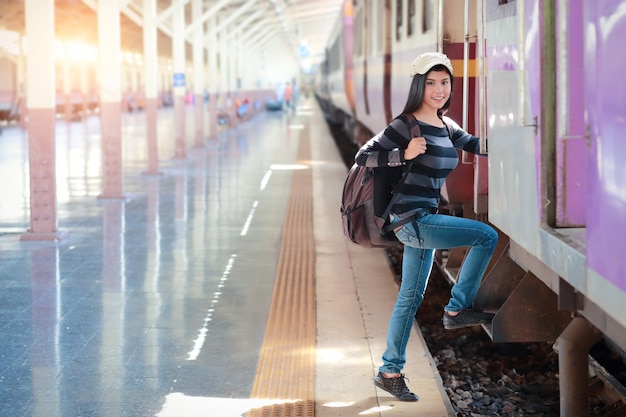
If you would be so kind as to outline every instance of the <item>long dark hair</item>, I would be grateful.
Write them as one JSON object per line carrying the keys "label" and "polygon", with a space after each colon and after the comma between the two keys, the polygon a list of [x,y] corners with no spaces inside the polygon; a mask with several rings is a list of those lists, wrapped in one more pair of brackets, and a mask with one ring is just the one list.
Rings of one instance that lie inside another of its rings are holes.
{"label": "long dark hair", "polygon": [[411,83],[406,104],[401,114],[411,113],[417,110],[422,105],[424,98],[425,84],[428,74],[433,71],[445,71],[449,74],[451,91],[450,96],[442,108],[438,110],[438,116],[441,118],[450,105],[452,97],[452,90],[454,77],[444,65],[438,64],[433,67],[425,75],[417,74],[414,75]]}

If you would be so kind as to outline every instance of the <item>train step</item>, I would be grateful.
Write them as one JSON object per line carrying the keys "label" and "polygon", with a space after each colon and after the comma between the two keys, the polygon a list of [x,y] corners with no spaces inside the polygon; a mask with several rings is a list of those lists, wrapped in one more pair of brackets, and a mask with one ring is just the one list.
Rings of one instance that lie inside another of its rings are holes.
{"label": "train step", "polygon": [[508,256],[508,241],[500,253],[496,252],[493,265],[488,271],[483,280],[474,303],[475,308],[495,313],[492,323],[482,327],[494,342],[502,343],[521,342],[554,342],[572,320],[571,312],[559,310],[557,295],[532,272],[524,270]]}

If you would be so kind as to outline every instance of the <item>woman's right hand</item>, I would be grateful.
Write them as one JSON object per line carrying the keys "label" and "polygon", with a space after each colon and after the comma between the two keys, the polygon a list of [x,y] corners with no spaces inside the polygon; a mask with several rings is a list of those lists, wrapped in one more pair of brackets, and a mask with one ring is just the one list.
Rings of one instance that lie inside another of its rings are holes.
{"label": "woman's right hand", "polygon": [[409,160],[413,159],[422,154],[426,153],[426,141],[424,137],[414,137],[409,143],[407,147],[404,152],[404,159]]}

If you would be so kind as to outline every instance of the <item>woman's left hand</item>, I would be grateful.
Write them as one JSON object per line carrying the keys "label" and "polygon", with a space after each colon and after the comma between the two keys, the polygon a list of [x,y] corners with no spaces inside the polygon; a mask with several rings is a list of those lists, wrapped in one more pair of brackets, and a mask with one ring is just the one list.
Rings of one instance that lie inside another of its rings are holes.
{"label": "woman's left hand", "polygon": [[414,137],[409,143],[407,147],[404,152],[404,159],[409,160],[413,159],[422,154],[426,153],[426,141],[424,137]]}

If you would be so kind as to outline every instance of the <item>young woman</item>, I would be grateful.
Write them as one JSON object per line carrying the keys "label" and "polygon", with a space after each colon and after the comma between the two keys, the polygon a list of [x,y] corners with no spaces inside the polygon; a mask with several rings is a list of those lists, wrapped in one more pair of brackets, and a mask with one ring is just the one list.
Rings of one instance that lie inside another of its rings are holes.
{"label": "young woman", "polygon": [[[444,307],[443,324],[446,330],[489,323],[494,314],[476,311],[471,308],[486,268],[494,252],[498,237],[497,232],[487,224],[466,218],[437,214],[441,188],[447,176],[458,164],[457,148],[479,155],[479,138],[468,134],[449,118],[442,116],[450,104],[453,79],[453,68],[447,56],[439,53],[427,53],[417,57],[412,64],[412,81],[404,111],[383,130],[361,147],[355,158],[357,164],[373,167],[396,166],[405,165],[409,167],[408,175],[391,210],[390,219],[397,237],[404,245],[401,285],[388,329],[386,349],[382,357],[383,363],[374,381],[375,385],[403,401],[417,401],[418,397],[407,388],[402,371],[406,361],[406,347],[416,312],[423,299],[434,258],[434,249],[467,246],[471,248],[462,266],[456,284],[452,287],[450,302]],[[411,138],[410,127],[412,123],[418,123],[423,136]]]}

